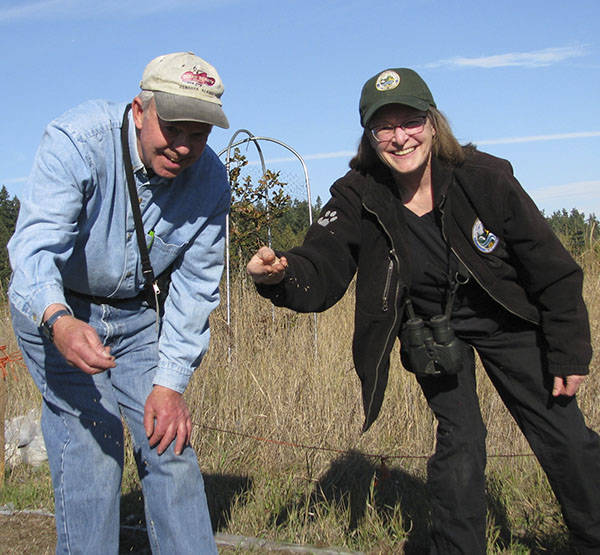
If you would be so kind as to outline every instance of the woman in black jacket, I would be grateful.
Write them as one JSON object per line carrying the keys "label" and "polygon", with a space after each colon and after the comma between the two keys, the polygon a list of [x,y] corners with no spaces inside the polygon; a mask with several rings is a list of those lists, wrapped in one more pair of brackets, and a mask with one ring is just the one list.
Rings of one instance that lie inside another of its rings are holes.
{"label": "woman in black jacket", "polygon": [[353,356],[362,387],[366,431],[379,413],[387,381],[391,347],[400,336],[402,363],[417,379],[438,422],[436,451],[429,461],[428,475],[433,507],[431,553],[486,553],[485,432],[475,387],[474,349],[478,352],[487,373],[541,463],[560,504],[575,545],[581,553],[600,553],[600,438],[586,426],[574,396],[586,376],[591,356],[589,322],[582,296],[582,272],[547,225],[539,211],[515,179],[509,162],[458,144],[424,81],[412,69],[387,69],[367,81],[362,90],[359,109],[364,132],[350,171],[331,187],[331,197],[300,247],[279,254],[263,246],[247,264],[260,293],[277,305],[303,312],[324,311],[340,299],[356,273],[357,283]]}

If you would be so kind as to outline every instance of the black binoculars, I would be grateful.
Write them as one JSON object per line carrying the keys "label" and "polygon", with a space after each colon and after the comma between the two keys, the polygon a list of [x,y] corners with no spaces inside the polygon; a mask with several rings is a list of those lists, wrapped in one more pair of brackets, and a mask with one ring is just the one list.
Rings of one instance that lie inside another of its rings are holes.
{"label": "black binoculars", "polygon": [[453,375],[459,372],[462,367],[462,362],[465,346],[463,342],[455,336],[454,332],[450,325],[448,315],[443,314],[432,317],[426,321],[418,317],[412,317],[405,322],[400,335],[401,345],[401,358],[403,366],[408,370],[418,375],[431,376]]}

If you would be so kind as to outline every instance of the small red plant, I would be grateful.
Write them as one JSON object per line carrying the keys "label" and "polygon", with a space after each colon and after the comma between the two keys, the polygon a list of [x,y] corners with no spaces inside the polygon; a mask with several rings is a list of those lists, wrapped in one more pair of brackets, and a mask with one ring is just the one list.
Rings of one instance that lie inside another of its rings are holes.
{"label": "small red plant", "polygon": [[[9,372],[9,368],[13,362],[14,363],[23,364],[22,359],[22,355],[19,351],[8,353],[6,345],[0,345],[0,370],[2,374],[2,379],[7,379]],[[12,370],[13,377],[16,381],[17,378],[16,373]]]}

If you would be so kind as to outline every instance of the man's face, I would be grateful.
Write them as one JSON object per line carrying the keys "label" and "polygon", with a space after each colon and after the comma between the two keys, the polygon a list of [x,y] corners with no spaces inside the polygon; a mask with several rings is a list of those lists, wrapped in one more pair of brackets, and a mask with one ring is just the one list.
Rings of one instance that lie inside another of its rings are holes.
{"label": "man's face", "polygon": [[206,145],[208,137],[212,129],[212,125],[204,123],[192,122],[168,122],[160,119],[156,111],[154,100],[143,110],[141,101],[137,96],[132,103],[133,116],[137,131],[138,152],[142,161],[147,169],[151,169],[159,176],[167,178],[174,178],[184,169],[191,166],[201,155]]}

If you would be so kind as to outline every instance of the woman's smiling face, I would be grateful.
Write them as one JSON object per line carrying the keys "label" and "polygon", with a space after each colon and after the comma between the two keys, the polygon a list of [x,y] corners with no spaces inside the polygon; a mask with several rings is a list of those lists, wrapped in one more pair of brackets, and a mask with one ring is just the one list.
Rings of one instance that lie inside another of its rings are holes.
{"label": "woman's smiling face", "polygon": [[408,134],[402,127],[405,123],[413,121],[427,114],[426,113],[402,104],[390,104],[378,109],[368,124],[368,128],[393,127],[393,137],[388,140],[378,142],[371,134],[373,147],[382,161],[399,177],[425,169],[430,163],[435,130],[427,117],[424,126],[414,134],[409,127]]}

